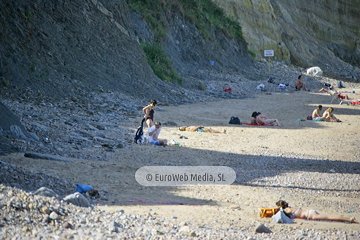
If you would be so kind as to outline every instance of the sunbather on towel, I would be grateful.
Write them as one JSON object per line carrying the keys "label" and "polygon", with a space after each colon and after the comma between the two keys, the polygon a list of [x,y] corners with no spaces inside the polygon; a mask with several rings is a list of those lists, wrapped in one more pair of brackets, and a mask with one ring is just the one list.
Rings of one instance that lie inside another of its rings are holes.
{"label": "sunbather on towel", "polygon": [[350,218],[341,216],[334,216],[321,214],[319,213],[315,210],[306,210],[299,208],[290,207],[286,201],[281,200],[277,202],[276,201],[276,205],[282,208],[284,211],[286,215],[293,219],[296,218],[303,218],[309,220],[326,220],[344,222],[354,223],[358,223],[355,217]]}
{"label": "sunbather on towel", "polygon": [[278,120],[276,119],[268,119],[266,116],[262,115],[259,111],[258,114],[256,118],[256,122],[258,125],[275,126],[281,126]]}
{"label": "sunbather on towel", "polygon": [[260,113],[258,112],[253,112],[251,116],[251,121],[249,122],[253,125],[257,125],[256,118]]}
{"label": "sunbather on towel", "polygon": [[204,127],[202,126],[183,126],[178,128],[180,129],[178,130],[183,131],[198,132],[202,132],[219,133],[226,133],[226,132],[225,128],[223,131],[212,130],[214,129]]}

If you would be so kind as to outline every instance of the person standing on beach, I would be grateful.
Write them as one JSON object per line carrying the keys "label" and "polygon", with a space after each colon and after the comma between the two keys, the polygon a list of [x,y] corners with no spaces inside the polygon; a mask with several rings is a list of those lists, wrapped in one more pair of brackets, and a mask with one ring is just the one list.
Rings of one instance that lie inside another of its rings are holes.
{"label": "person standing on beach", "polygon": [[153,120],[154,122],[154,109],[152,109],[156,106],[157,102],[154,98],[150,103],[150,104],[143,108],[142,110],[145,115],[144,114],[144,119],[148,127],[149,128],[150,128],[154,125]]}

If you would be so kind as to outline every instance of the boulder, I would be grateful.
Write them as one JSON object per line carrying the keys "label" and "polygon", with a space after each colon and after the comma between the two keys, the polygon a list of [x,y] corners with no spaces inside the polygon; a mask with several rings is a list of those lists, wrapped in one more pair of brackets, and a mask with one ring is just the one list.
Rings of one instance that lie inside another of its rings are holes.
{"label": "boulder", "polygon": [[272,231],[263,224],[261,224],[256,228],[255,232],[258,233],[272,233]]}
{"label": "boulder", "polygon": [[42,187],[38,189],[34,192],[34,194],[48,197],[54,197],[59,199],[60,198],[58,194],[57,194],[51,189],[44,187]]}
{"label": "boulder", "polygon": [[318,67],[310,67],[312,68],[307,69],[307,73],[308,75],[317,76],[321,76],[323,75],[323,71]]}
{"label": "boulder", "polygon": [[86,197],[80,193],[78,192],[71,194],[65,197],[66,198],[62,199],[68,203],[71,203],[78,206],[83,207],[92,207],[90,203]]}

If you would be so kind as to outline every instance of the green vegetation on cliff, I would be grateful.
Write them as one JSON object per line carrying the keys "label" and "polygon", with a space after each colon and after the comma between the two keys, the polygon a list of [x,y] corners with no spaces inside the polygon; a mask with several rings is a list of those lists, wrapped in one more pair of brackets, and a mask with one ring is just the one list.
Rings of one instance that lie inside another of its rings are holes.
{"label": "green vegetation on cliff", "polygon": [[176,80],[181,83],[181,79],[177,75],[171,66],[170,60],[166,56],[166,55],[161,48],[161,44],[166,37],[166,28],[167,24],[165,16],[169,11],[179,13],[186,19],[191,22],[206,39],[211,39],[213,30],[215,28],[223,32],[227,37],[232,38],[243,39],[241,26],[235,21],[226,16],[223,10],[210,0],[127,0],[128,4],[136,11],[142,15],[153,32],[155,39],[154,45],[141,45],[147,55],[147,59],[155,74],[160,78],[166,81],[172,82]]}
{"label": "green vegetation on cliff", "polygon": [[241,26],[235,21],[226,16],[224,10],[210,0],[127,0],[127,1],[131,7],[142,15],[145,19],[154,33],[156,40],[161,41],[166,35],[165,30],[166,22],[164,19],[165,13],[170,10],[178,12],[185,18],[195,25],[196,27],[204,37],[209,38],[211,34],[211,28],[214,27],[220,30],[230,38],[234,38],[243,39]]}
{"label": "green vegetation on cliff", "polygon": [[175,71],[172,67],[170,61],[163,50],[162,51],[162,47],[158,44],[151,45],[147,44],[142,44],[142,47],[146,54],[146,57],[149,64],[153,70],[155,75],[157,75],[159,78],[168,82],[172,82],[176,80],[181,84],[183,80],[179,77],[178,76]]}

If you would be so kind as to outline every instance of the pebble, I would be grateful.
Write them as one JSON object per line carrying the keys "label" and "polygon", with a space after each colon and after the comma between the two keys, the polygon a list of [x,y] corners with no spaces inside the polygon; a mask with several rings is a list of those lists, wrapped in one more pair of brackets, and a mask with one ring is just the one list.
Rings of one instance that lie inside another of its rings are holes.
{"label": "pebble", "polygon": [[[187,220],[177,223],[178,219],[176,216],[166,219],[157,216],[150,210],[153,216],[137,215],[118,210],[112,213],[94,208],[88,209],[65,203],[59,198],[33,194],[36,190],[45,187],[59,196],[64,197],[74,192],[75,184],[63,179],[50,176],[45,173],[37,173],[26,171],[22,167],[6,163],[0,160],[0,239],[153,239],[179,239],[187,237],[205,239],[294,239],[281,225],[275,229],[271,228],[272,233],[255,233],[256,224],[231,230],[200,226]],[[81,96],[49,104],[34,95],[20,96],[16,99],[2,99],[3,103],[20,116],[24,125],[31,131],[36,133],[42,141],[36,142],[29,142],[17,139],[12,140],[15,147],[20,150],[89,160],[108,160],[114,157],[108,153],[118,154],[125,148],[130,148],[134,132],[128,128],[134,124],[129,118],[139,117],[142,108],[147,102],[136,100],[131,97],[103,92],[89,94],[89,100],[85,101]],[[358,173],[351,169],[351,163],[346,162],[332,163],[331,168],[325,158],[313,167],[314,171],[305,171],[289,172],[288,170],[301,165],[307,166],[303,158],[312,159],[311,156],[290,153],[263,151],[249,155],[242,161],[249,169],[244,169],[233,163],[228,163],[237,173],[236,183],[258,185],[265,188],[278,188],[280,196],[291,196],[316,195],[319,203],[324,209],[336,205],[341,212],[352,211],[357,215],[360,210],[356,204],[350,202],[341,202],[330,199],[340,196],[358,199]],[[184,100],[176,104],[211,101],[222,99],[253,97],[257,94],[256,86],[263,83],[268,92],[278,91],[277,85],[267,83],[267,79],[250,80],[243,76],[241,82],[238,75],[226,75],[214,72],[204,72],[200,69],[199,74],[209,76],[210,80],[206,82],[206,91],[183,90]],[[292,233],[297,231],[298,239],[330,239],[335,236],[350,239],[358,239],[360,232],[355,230],[325,230],[309,229],[297,230],[293,228]],[[275,62],[271,65],[276,81],[292,84],[299,73],[305,69],[288,67]],[[336,84],[337,80],[331,78],[306,76],[305,81],[310,89],[320,89],[325,82]],[[235,202],[229,198],[234,205],[228,209],[242,209],[238,206],[257,206],[250,200]],[[222,92],[223,83],[230,83],[233,90],[231,94]],[[92,148],[102,148],[106,150],[93,155]],[[265,182],[260,180],[259,174],[268,176]],[[297,188],[282,190],[288,186],[297,186]],[[311,205],[310,200],[305,200],[303,205]],[[233,152],[228,152],[229,157],[236,156]],[[259,166],[268,166],[260,171]],[[69,133],[58,137],[59,133]],[[125,126],[118,126],[119,121]],[[333,191],[326,191],[326,189],[336,189]],[[177,123],[167,123],[172,126]],[[321,177],[320,181],[313,181]],[[351,83],[346,87],[351,88]]]}

